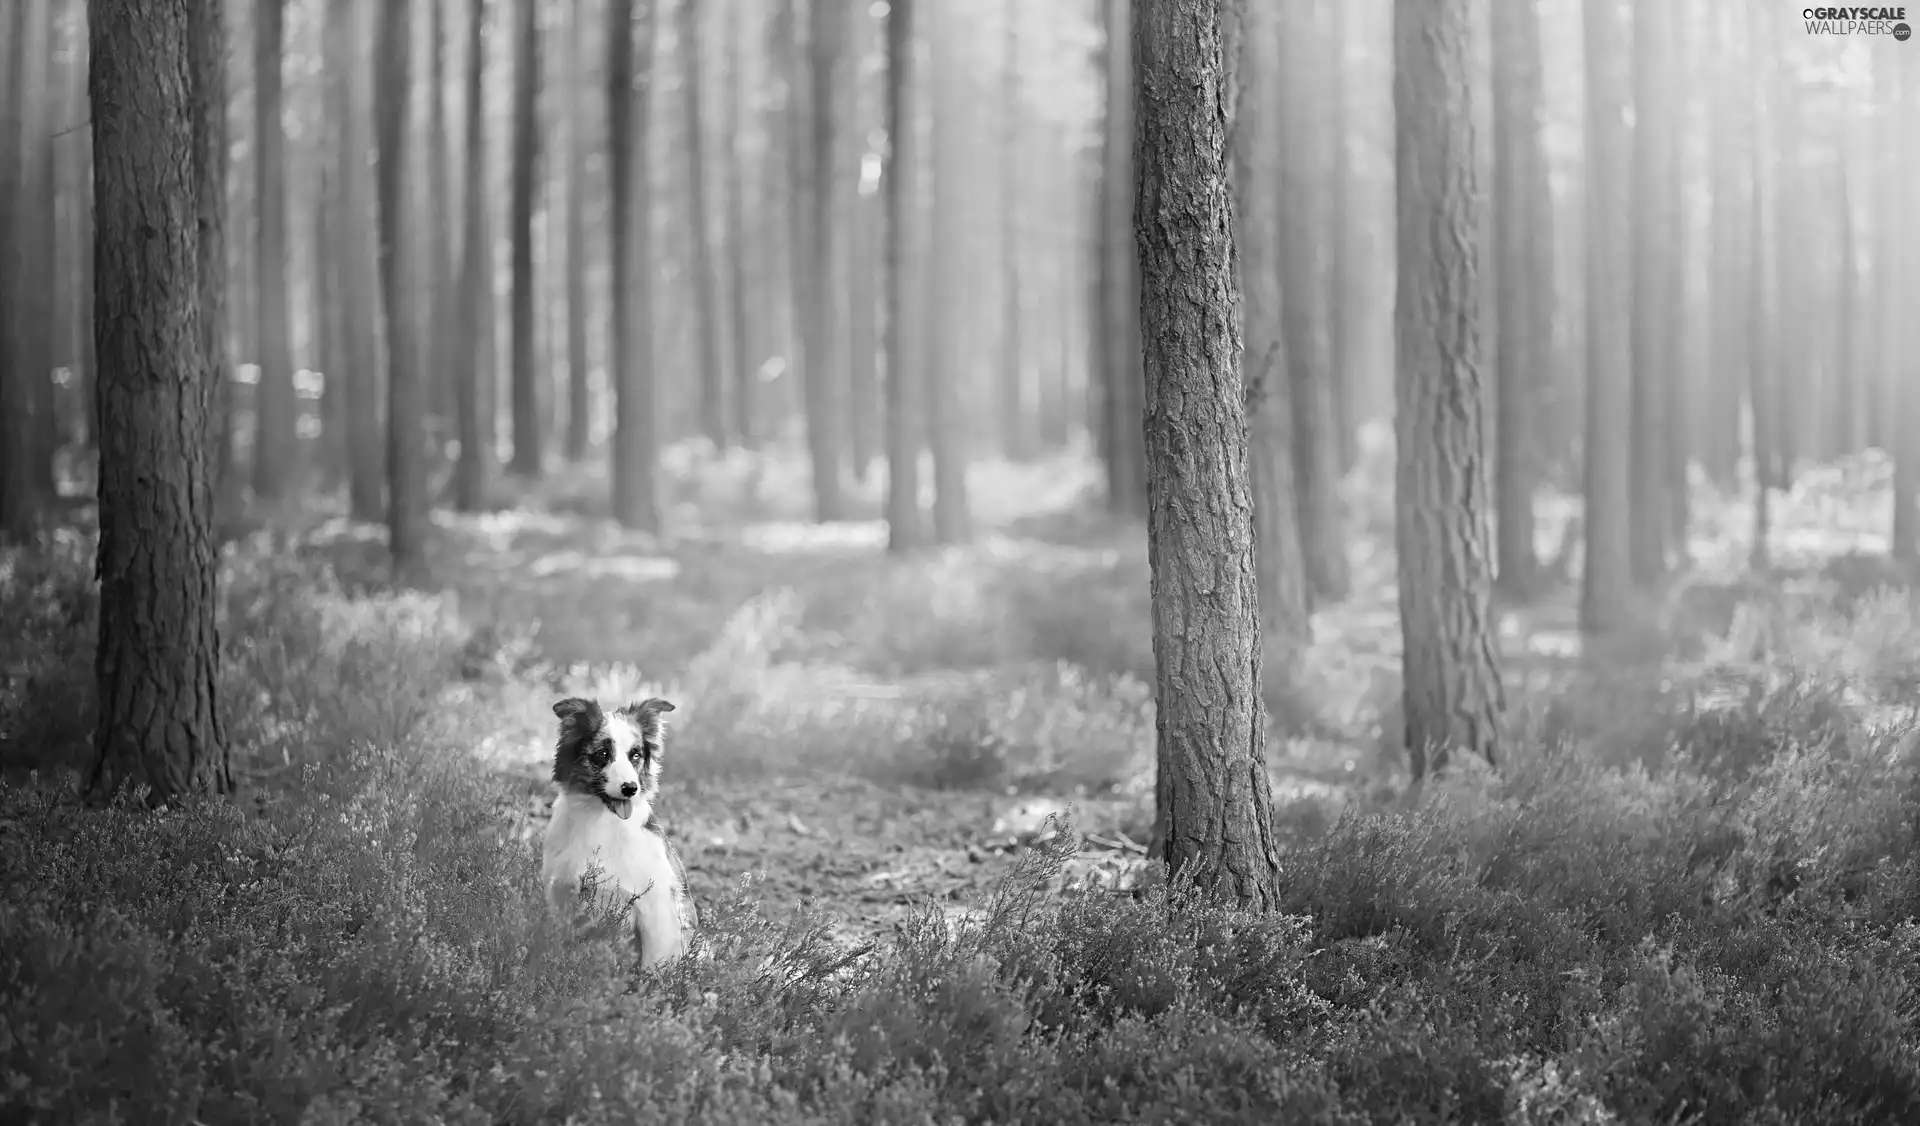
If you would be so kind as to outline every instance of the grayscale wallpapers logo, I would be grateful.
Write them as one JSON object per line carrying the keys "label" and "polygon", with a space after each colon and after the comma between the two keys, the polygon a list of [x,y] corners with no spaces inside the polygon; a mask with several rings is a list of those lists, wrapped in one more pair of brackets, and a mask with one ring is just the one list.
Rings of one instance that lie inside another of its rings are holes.
{"label": "grayscale wallpapers logo", "polygon": [[1808,35],[1852,35],[1891,36],[1896,42],[1905,42],[1912,36],[1904,7],[1808,7],[1802,13]]}

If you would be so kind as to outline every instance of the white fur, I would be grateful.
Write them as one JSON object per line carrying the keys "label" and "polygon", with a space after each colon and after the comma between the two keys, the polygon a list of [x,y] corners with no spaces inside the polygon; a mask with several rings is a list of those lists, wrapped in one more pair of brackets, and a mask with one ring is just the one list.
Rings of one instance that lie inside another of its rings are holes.
{"label": "white fur", "polygon": [[[600,868],[599,892],[624,899],[635,896],[630,918],[639,946],[643,968],[682,954],[685,949],[677,882],[664,838],[645,827],[651,812],[649,804],[636,799],[632,818],[620,820],[592,795],[563,792],[557,799],[544,842],[542,877],[552,909],[566,916],[578,907],[581,879],[596,860]],[[625,751],[617,734],[615,761],[625,763]],[[618,783],[610,782],[614,796],[618,794]]]}
{"label": "white fur", "polygon": [[[631,756],[634,750],[642,745],[643,735],[625,716],[615,713],[605,717],[605,731],[612,745],[612,757],[603,772],[602,790],[610,799],[623,799],[623,784],[640,785],[641,779]],[[636,813],[644,824],[645,812],[637,808]]]}

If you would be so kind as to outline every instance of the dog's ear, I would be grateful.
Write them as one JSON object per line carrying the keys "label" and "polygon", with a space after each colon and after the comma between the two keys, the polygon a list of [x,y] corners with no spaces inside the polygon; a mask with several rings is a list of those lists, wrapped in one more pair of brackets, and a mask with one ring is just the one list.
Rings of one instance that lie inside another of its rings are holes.
{"label": "dog's ear", "polygon": [[583,698],[573,697],[561,700],[552,705],[552,711],[561,721],[563,726],[578,721],[591,722],[599,717],[601,711],[595,702]]}
{"label": "dog's ear", "polygon": [[641,726],[643,731],[658,732],[665,727],[664,713],[676,711],[675,704],[662,698],[655,697],[624,706],[620,711]]}

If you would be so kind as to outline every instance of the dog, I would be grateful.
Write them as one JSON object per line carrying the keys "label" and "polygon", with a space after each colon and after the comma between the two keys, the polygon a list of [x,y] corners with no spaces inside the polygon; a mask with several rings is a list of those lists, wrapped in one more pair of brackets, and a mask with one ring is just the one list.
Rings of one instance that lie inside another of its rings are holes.
{"label": "dog", "polygon": [[631,923],[642,969],[686,953],[686,934],[699,924],[680,857],[664,836],[654,814],[661,774],[665,713],[675,710],[673,703],[655,697],[605,713],[594,701],[575,697],[558,701],[552,708],[560,723],[552,777],[559,788],[544,841],[542,878],[551,907],[564,918],[582,907],[582,879],[595,864],[601,873],[596,891],[631,903]]}

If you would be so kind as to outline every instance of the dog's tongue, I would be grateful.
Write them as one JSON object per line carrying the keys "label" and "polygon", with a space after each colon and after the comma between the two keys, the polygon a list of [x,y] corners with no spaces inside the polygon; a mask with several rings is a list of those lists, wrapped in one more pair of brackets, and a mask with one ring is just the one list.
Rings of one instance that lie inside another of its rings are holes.
{"label": "dog's tongue", "polygon": [[628,799],[621,799],[617,800],[609,799],[607,803],[610,809],[622,820],[629,819],[632,813],[632,801]]}

